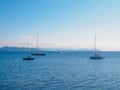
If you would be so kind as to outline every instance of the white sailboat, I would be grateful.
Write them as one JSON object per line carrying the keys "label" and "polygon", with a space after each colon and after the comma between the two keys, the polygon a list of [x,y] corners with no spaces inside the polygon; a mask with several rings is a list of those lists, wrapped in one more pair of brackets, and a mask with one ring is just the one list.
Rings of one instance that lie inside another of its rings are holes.
{"label": "white sailboat", "polygon": [[106,58],[101,55],[97,53],[96,48],[96,36],[95,34],[95,38],[94,45],[95,43],[94,48],[94,53],[91,57],[90,55],[90,59],[102,59]]}
{"label": "white sailboat", "polygon": [[[45,53],[41,53],[37,52],[30,55],[39,56],[45,56],[46,54]],[[36,49],[38,49],[38,32],[37,34],[37,40],[36,45]]]}

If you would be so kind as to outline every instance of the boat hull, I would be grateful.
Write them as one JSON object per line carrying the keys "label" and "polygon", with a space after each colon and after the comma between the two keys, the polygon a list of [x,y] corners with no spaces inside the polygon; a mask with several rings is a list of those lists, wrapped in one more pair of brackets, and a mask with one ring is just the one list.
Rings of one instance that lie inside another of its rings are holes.
{"label": "boat hull", "polygon": [[37,56],[45,56],[47,54],[32,54],[30,55]]}
{"label": "boat hull", "polygon": [[34,60],[34,58],[32,58],[24,57],[23,60]]}
{"label": "boat hull", "polygon": [[90,59],[104,59],[104,57],[100,56],[91,56]]}

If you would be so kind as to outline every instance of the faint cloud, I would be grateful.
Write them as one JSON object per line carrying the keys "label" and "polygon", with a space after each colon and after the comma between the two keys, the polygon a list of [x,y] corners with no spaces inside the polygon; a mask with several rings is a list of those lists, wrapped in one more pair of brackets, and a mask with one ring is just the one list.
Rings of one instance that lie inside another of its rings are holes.
{"label": "faint cloud", "polygon": [[34,35],[18,35],[17,38],[18,36],[18,41],[15,42],[17,42],[17,46],[26,47],[26,46],[33,47],[35,46],[35,39]]}
{"label": "faint cloud", "polygon": [[23,39],[32,39],[35,38],[31,35],[19,35],[18,38]]}

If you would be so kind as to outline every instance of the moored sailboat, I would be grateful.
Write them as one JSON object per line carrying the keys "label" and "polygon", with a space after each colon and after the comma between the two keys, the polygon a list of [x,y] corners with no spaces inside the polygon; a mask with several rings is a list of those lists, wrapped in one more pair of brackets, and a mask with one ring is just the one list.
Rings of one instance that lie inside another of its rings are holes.
{"label": "moored sailboat", "polygon": [[[47,54],[43,53],[39,52],[41,53],[37,52],[36,53],[32,53],[31,55],[36,56],[45,56]],[[38,49],[38,32],[37,34],[37,40],[36,45],[36,49]]]}
{"label": "moored sailboat", "polygon": [[[35,59],[31,56],[27,56],[22,58],[24,59],[22,60],[33,60]],[[29,43],[27,43],[27,48],[29,48]]]}
{"label": "moored sailboat", "polygon": [[95,42],[94,49],[94,53],[91,57],[90,55],[90,59],[104,59],[105,57],[97,53],[96,48],[96,36],[95,34],[95,39],[94,44]]}
{"label": "moored sailboat", "polygon": [[23,57],[23,60],[34,60],[34,58],[30,56],[26,56],[28,57]]}

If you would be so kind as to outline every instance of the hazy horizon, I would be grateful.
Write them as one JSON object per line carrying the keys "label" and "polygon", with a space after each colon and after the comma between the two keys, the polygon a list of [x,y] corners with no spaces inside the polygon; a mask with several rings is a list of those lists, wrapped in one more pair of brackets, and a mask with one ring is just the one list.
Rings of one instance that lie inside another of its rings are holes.
{"label": "hazy horizon", "polygon": [[97,37],[97,48],[101,50],[118,51],[120,51],[120,44],[119,40],[120,36],[120,11],[119,13],[120,7],[120,0],[0,0],[0,31],[1,29],[0,36],[1,36],[0,41],[0,47],[7,46],[26,47],[28,42],[29,44],[30,42],[29,47],[35,47],[36,45],[37,33],[38,31],[39,39],[39,48],[70,48],[74,49],[81,48],[90,48],[90,49],[94,47],[94,36],[96,33]]}
{"label": "hazy horizon", "polygon": [[[55,51],[53,50],[58,51],[94,51],[94,48],[63,48],[59,47],[55,48],[56,47],[52,48],[43,48],[37,47],[39,48],[33,47],[29,47],[29,49],[31,49],[38,50],[36,49],[40,50],[38,49],[45,50],[49,50],[47,51],[51,50],[50,51],[52,50]],[[0,48],[1,50],[5,50],[3,49],[8,50],[6,49],[10,50],[9,49],[11,50],[20,49],[27,49],[28,51],[28,47],[12,46],[3,46],[1,47]],[[120,51],[118,50],[104,50],[96,48],[97,51]]]}

